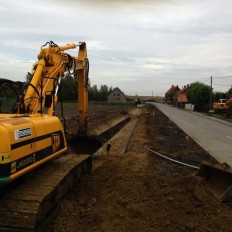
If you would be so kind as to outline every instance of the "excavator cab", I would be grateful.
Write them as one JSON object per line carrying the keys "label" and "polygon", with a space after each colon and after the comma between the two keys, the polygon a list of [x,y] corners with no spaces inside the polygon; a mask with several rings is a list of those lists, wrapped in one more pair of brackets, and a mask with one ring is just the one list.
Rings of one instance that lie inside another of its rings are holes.
{"label": "excavator cab", "polygon": [[16,104],[17,104],[22,93],[23,82],[16,81],[16,82],[6,79],[0,78],[0,113],[16,113],[15,110]]}

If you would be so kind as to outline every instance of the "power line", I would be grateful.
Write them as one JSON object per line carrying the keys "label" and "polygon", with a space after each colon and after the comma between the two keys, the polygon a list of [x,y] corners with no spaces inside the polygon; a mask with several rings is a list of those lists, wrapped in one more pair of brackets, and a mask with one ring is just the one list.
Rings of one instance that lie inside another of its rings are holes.
{"label": "power line", "polygon": [[226,75],[228,76],[215,77],[213,78],[216,79],[222,79],[232,77],[232,75]]}
{"label": "power line", "polygon": [[202,83],[205,83],[207,82],[210,81],[211,78],[208,78],[207,80]]}
{"label": "power line", "polygon": [[228,85],[218,84],[213,83],[213,85],[222,86],[230,86],[232,85]]}

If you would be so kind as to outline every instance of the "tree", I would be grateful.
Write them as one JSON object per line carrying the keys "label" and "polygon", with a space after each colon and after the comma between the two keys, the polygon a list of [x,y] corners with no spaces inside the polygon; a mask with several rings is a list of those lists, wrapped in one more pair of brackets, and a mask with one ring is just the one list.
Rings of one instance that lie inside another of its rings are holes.
{"label": "tree", "polygon": [[227,96],[228,97],[232,96],[232,87],[231,87],[226,94]]}
{"label": "tree", "polygon": [[31,80],[32,74],[29,72],[28,72],[25,78],[26,82],[29,82]]}
{"label": "tree", "polygon": [[97,85],[92,85],[94,86],[89,86],[89,91],[88,89],[89,95],[89,100],[96,101],[107,101],[107,97],[110,92],[111,92],[113,88],[111,87],[106,86],[108,85],[101,85],[99,90],[97,86]]}
{"label": "tree", "polygon": [[99,92],[99,95],[100,101],[107,101],[107,97],[109,92],[108,87],[107,85],[101,85]]}
{"label": "tree", "polygon": [[211,87],[199,82],[195,82],[190,85],[190,87],[186,93],[187,96],[190,102],[195,105],[195,110],[198,111],[207,111],[209,110],[209,106],[210,96]]}
{"label": "tree", "polygon": [[[62,95],[62,100],[65,101],[73,101],[77,100],[77,87],[75,82],[73,78],[70,74],[66,74],[64,78],[61,79],[61,85],[60,87]],[[110,91],[112,91],[112,87],[108,88],[108,86],[106,85],[101,85],[100,89],[98,89],[97,85],[93,85],[88,87],[88,96],[90,101],[107,101],[107,97]]]}
{"label": "tree", "polygon": [[226,94],[222,92],[215,92],[213,96],[214,103],[215,102],[219,102],[219,99],[226,99]]}
{"label": "tree", "polygon": [[99,99],[99,94],[98,90],[97,85],[93,85],[92,88],[90,85],[88,90],[89,96],[89,100],[96,101],[100,100]]}
{"label": "tree", "polygon": [[61,79],[60,90],[61,88],[62,100],[65,101],[73,101],[77,100],[77,87],[73,77],[69,74],[66,74],[64,78]]}

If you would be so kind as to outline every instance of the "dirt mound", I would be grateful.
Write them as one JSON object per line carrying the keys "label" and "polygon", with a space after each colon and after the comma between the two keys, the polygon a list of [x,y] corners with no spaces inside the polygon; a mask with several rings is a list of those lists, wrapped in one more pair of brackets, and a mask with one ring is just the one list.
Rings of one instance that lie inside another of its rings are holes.
{"label": "dirt mound", "polygon": [[[147,232],[154,231],[158,232],[175,231],[232,231],[231,226],[232,210],[226,205],[222,204],[215,198],[205,182],[203,178],[195,176],[193,170],[183,166],[176,165],[151,154],[143,147],[146,145],[161,153],[198,161],[214,161],[205,151],[191,140],[191,138],[186,139],[186,135],[155,108],[151,106],[144,108],[139,116],[135,115],[138,121],[132,132],[122,131],[121,138],[118,134],[116,139],[112,141],[112,149],[109,156],[99,155],[94,161],[94,163],[102,162],[91,175],[85,176],[76,185],[65,197],[38,229],[38,231],[127,231],[142,231]],[[120,153],[121,145],[125,139],[125,133],[130,134],[129,143],[124,153]]]}

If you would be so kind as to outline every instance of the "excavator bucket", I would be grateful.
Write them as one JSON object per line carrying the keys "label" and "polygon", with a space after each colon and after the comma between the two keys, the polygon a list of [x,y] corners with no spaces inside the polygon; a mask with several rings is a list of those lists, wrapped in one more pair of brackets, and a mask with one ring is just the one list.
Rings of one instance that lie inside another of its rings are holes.
{"label": "excavator bucket", "polygon": [[232,203],[232,171],[231,167],[227,164],[226,163],[222,164],[217,163],[217,164],[204,161],[200,164],[200,167],[198,166],[191,165],[185,162],[181,162],[177,160],[171,158],[165,155],[165,156],[157,152],[152,150],[145,146],[145,148],[154,154],[158,155],[160,157],[165,158],[165,159],[194,169],[197,170],[195,174],[196,176],[200,176],[204,178],[206,182],[206,186],[210,189],[213,195],[222,202],[227,202]]}
{"label": "excavator bucket", "polygon": [[211,164],[206,162],[202,162],[200,167],[196,174],[197,176],[201,176],[204,177],[207,183],[212,190],[213,194],[219,199],[223,202],[232,202],[232,170],[228,164],[221,164],[223,165],[215,164]]}

